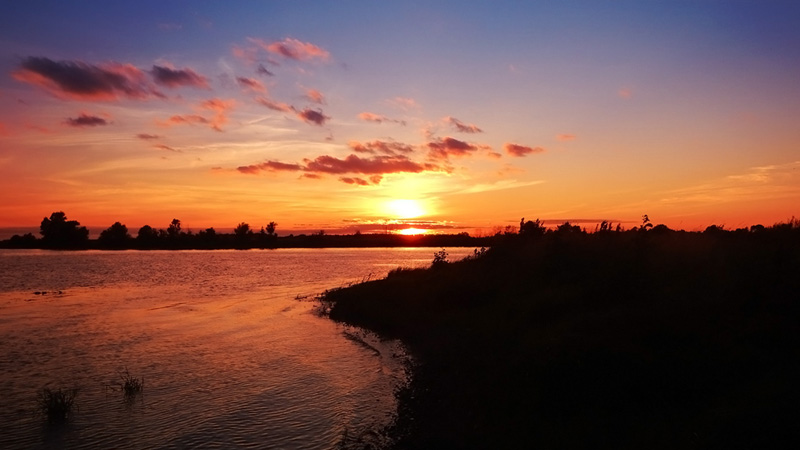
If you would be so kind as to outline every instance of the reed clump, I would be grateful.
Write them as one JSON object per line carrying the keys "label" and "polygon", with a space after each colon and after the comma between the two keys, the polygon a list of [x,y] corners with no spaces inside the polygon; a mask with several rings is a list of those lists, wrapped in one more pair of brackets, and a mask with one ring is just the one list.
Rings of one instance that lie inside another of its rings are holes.
{"label": "reed clump", "polygon": [[38,395],[38,405],[41,412],[50,424],[59,424],[68,421],[72,414],[73,410],[76,406],[75,399],[77,395],[77,389],[62,389],[52,390],[48,388],[43,388]]}
{"label": "reed clump", "polygon": [[121,390],[126,398],[135,396],[143,391],[144,385],[144,377],[137,377],[131,374],[127,367],[120,375],[121,380],[119,383]]}

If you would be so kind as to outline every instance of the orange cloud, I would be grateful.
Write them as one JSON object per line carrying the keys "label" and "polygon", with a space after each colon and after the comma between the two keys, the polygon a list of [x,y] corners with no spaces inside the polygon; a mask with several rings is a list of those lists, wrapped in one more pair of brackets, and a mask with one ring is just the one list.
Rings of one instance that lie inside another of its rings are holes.
{"label": "orange cloud", "polygon": [[562,142],[571,141],[576,139],[576,136],[571,134],[560,134],[556,136],[556,140]]}
{"label": "orange cloud", "polygon": [[387,100],[387,102],[400,108],[406,110],[418,107],[419,106],[416,101],[412,98],[402,97],[398,96],[391,99]]}
{"label": "orange cloud", "polygon": [[473,124],[466,124],[457,119],[449,116],[444,118],[444,121],[448,123],[453,126],[456,130],[460,132],[473,134],[476,133],[481,133],[484,131]]}
{"label": "orange cloud", "polygon": [[237,168],[238,172],[249,174],[255,174],[262,171],[298,171],[303,170],[303,166],[296,164],[284,163],[276,161],[268,161],[263,163],[247,166],[241,166]]}
{"label": "orange cloud", "polygon": [[524,146],[512,143],[506,143],[504,146],[505,151],[511,156],[516,157],[523,157],[529,154],[538,153],[542,153],[546,150],[540,147],[532,147]]}
{"label": "orange cloud", "polygon": [[93,101],[113,101],[121,98],[140,99],[163,96],[148,83],[144,72],[130,64],[108,63],[100,65],[89,64],[81,61],[54,61],[44,57],[28,57],[23,60],[19,69],[11,74],[16,80],[41,87],[55,96],[63,99]]}
{"label": "orange cloud", "polygon": [[256,102],[270,109],[277,111],[283,112],[287,112],[294,111],[295,108],[285,103],[274,101],[270,99],[262,97],[258,97],[260,98],[256,98]]}
{"label": "orange cloud", "polygon": [[169,118],[165,121],[159,123],[159,125],[166,126],[178,125],[185,124],[207,124],[210,122],[205,117],[198,115],[194,114],[192,115],[174,115]]}
{"label": "orange cloud", "polygon": [[311,101],[318,104],[324,104],[325,102],[323,94],[319,91],[315,89],[308,89],[306,93],[306,98],[307,98]]}
{"label": "orange cloud", "polygon": [[179,150],[163,144],[154,144],[153,147],[159,149],[168,151],[173,152],[181,153],[181,150]]}
{"label": "orange cloud", "polygon": [[210,123],[211,128],[217,131],[222,131],[221,127],[228,122],[227,112],[233,108],[236,103],[234,99],[227,100],[223,100],[215,98],[203,102],[199,105],[199,109],[208,110],[216,113]]}
{"label": "orange cloud", "polygon": [[188,86],[197,88],[210,89],[206,78],[190,69],[174,69],[170,67],[165,67],[154,65],[150,72],[154,80],[157,84],[171,88],[176,88],[184,86]]}
{"label": "orange cloud", "polygon": [[430,157],[437,159],[447,159],[451,156],[461,157],[469,155],[479,149],[479,147],[475,145],[449,137],[444,137],[446,138],[427,143],[430,150]]}
{"label": "orange cloud", "polygon": [[144,133],[141,133],[136,135],[137,138],[144,140],[154,140],[159,139],[163,136]]}

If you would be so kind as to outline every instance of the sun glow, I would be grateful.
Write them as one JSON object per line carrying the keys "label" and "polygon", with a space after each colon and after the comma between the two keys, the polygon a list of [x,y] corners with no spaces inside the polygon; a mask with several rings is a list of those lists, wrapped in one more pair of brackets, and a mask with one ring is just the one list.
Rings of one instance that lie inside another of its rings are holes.
{"label": "sun glow", "polygon": [[386,205],[387,212],[397,219],[406,219],[417,218],[427,213],[422,207],[419,201],[406,199],[397,199],[389,202]]}
{"label": "sun glow", "polygon": [[404,235],[415,235],[428,234],[428,230],[424,229],[412,228],[406,228],[408,229],[403,229],[398,232],[399,234]]}

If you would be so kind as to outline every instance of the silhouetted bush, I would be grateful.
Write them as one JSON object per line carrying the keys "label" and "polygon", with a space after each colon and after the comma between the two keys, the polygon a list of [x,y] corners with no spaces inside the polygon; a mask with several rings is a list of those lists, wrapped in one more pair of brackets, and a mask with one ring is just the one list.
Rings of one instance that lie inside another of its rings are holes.
{"label": "silhouetted bush", "polygon": [[66,422],[72,414],[75,403],[75,398],[77,394],[77,389],[59,389],[54,391],[46,388],[39,392],[38,397],[38,406],[43,416],[52,424],[58,424]]}

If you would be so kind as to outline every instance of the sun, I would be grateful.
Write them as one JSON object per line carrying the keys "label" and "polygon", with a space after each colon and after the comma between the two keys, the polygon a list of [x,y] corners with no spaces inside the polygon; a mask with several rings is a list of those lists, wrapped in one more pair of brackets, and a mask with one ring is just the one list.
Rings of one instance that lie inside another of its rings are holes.
{"label": "sun", "polygon": [[409,219],[419,217],[426,213],[419,201],[407,199],[398,199],[387,202],[386,207],[387,211],[395,218],[400,219]]}

